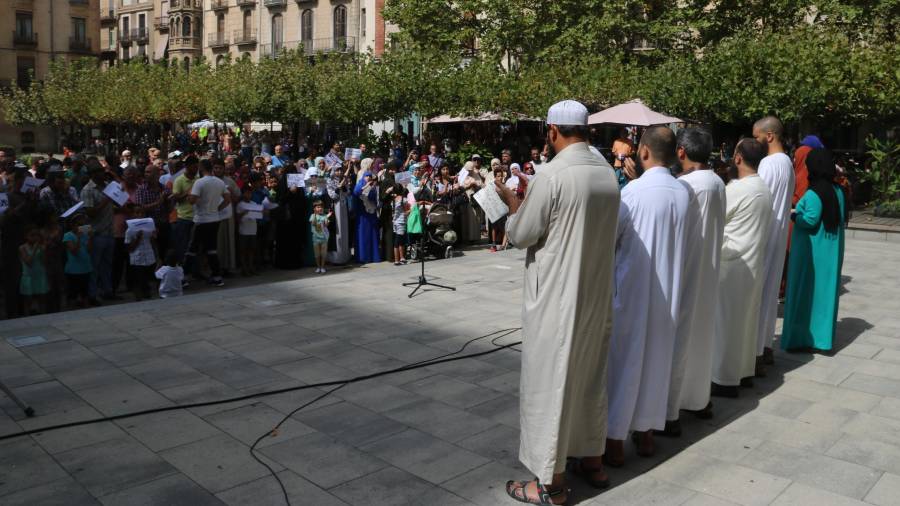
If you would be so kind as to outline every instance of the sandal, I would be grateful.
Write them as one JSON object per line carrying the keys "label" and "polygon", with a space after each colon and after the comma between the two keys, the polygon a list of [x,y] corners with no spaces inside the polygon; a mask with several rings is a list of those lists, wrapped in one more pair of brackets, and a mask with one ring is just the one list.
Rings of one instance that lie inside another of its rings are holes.
{"label": "sandal", "polygon": [[599,489],[605,489],[609,487],[610,483],[608,476],[608,474],[606,479],[600,480],[595,479],[594,475],[601,473],[607,475],[602,466],[598,468],[589,468],[585,466],[583,459],[570,457],[567,460],[567,470],[583,478],[593,487]]}
{"label": "sandal", "polygon": [[564,494],[569,494],[570,490],[567,488],[561,488],[556,490],[552,490],[541,484],[538,478],[533,479],[537,486],[538,497],[535,499],[529,498],[525,490],[530,482],[526,481],[508,481],[506,484],[506,493],[513,499],[519,502],[530,504],[549,506],[555,506],[566,505],[569,499],[561,503],[554,503],[551,498]]}

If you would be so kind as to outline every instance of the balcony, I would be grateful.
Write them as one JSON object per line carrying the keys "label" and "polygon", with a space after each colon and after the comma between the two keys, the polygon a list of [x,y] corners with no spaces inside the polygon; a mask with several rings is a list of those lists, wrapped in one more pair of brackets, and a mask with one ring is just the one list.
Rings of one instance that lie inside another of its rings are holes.
{"label": "balcony", "polygon": [[146,44],[149,39],[149,30],[145,27],[143,28],[134,28],[129,31],[122,30],[119,34],[119,43],[124,46],[130,45],[131,43]]}
{"label": "balcony", "polygon": [[36,47],[38,43],[38,37],[37,33],[31,32],[21,32],[14,30],[13,33],[13,42],[15,46],[20,47]]}
{"label": "balcony", "polygon": [[117,55],[117,49],[115,45],[111,45],[103,46],[100,49],[100,54],[101,58],[106,59],[115,59]]}
{"label": "balcony", "polygon": [[214,49],[222,48],[226,48],[229,44],[229,40],[226,33],[222,33],[217,32],[215,33],[209,33],[207,46]]}
{"label": "balcony", "polygon": [[186,36],[188,37],[176,36],[170,36],[169,41],[169,50],[201,50],[202,42],[200,37]]}
{"label": "balcony", "polygon": [[167,32],[169,29],[169,16],[159,16],[154,18],[154,28],[161,32]]}
{"label": "balcony", "polygon": [[257,2],[257,0],[236,0],[236,5],[241,8],[250,7],[255,7]]}
{"label": "balcony", "polygon": [[264,0],[264,5],[269,8],[282,8],[287,6],[287,0]]}
{"label": "balcony", "polygon": [[257,33],[256,29],[246,29],[244,30],[235,30],[233,36],[234,43],[237,45],[249,45],[257,43]]}
{"label": "balcony", "polygon": [[283,50],[288,48],[290,43],[282,43],[275,44],[263,44],[260,46],[259,55],[262,58],[277,58]]}
{"label": "balcony", "polygon": [[358,42],[356,37],[336,37],[334,38],[324,38],[301,41],[304,53],[308,55],[319,53],[347,53],[356,52],[358,48]]}
{"label": "balcony", "polygon": [[69,48],[71,52],[82,53],[91,53],[92,51],[91,39],[82,37],[69,37]]}
{"label": "balcony", "polygon": [[89,5],[89,0],[69,0],[70,5],[75,6],[85,6],[85,7]]}
{"label": "balcony", "polygon": [[176,11],[203,11],[203,0],[170,0],[170,13]]}
{"label": "balcony", "polygon": [[109,9],[101,12],[100,17],[101,24],[106,25],[112,23],[116,23],[117,19],[115,9]]}
{"label": "balcony", "polygon": [[211,0],[211,10],[216,11],[228,9],[229,5],[229,0]]}

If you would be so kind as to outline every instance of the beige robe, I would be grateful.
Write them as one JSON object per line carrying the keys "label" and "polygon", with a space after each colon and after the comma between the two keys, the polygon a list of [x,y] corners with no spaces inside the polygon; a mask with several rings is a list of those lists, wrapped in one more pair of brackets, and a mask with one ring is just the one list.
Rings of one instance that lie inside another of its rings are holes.
{"label": "beige robe", "polygon": [[607,414],[606,365],[611,327],[615,240],[620,197],[613,169],[604,161],[598,160],[583,143],[576,143],[561,151],[531,182],[524,202],[517,213],[509,217],[507,231],[511,244],[527,250],[523,310],[523,341],[520,392],[520,461],[543,482],[550,483],[553,474],[564,471],[566,457],[599,456],[604,452]]}

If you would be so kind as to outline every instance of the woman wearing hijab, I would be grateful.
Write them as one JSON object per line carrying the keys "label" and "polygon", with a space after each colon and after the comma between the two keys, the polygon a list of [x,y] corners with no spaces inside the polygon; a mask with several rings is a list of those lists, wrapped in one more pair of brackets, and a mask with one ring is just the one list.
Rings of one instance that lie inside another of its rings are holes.
{"label": "woman wearing hijab", "polygon": [[841,187],[833,182],[836,172],[832,153],[823,149],[812,149],[806,157],[808,173],[809,188],[799,201],[792,216],[794,223],[791,239],[792,248],[789,260],[784,318],[781,345],[783,349],[798,351],[810,348],[826,351],[832,350],[838,307],[839,291],[844,249],[844,228],[849,218],[849,213],[844,193]]}
{"label": "woman wearing hijab", "polygon": [[[396,160],[390,160],[386,164],[379,157],[373,165],[372,171],[377,175],[379,187],[379,196],[381,203],[379,214],[379,219],[382,230],[387,231],[393,230],[393,189],[395,182],[396,167],[401,163]],[[384,233],[382,239],[382,257],[389,259],[393,258],[393,233]]]}
{"label": "woman wearing hijab", "polygon": [[460,183],[465,190],[466,198],[458,209],[461,216],[461,240],[465,243],[477,243],[481,238],[481,224],[483,220],[474,201],[473,195],[485,185],[480,172],[475,169],[475,163],[471,161],[467,161],[457,177],[461,178]]}
{"label": "woman wearing hijab", "polygon": [[356,259],[360,264],[381,262],[381,256],[379,248],[379,224],[378,211],[380,207],[379,202],[379,191],[377,175],[370,171],[373,161],[370,157],[361,161],[361,175],[353,193],[360,203],[357,215],[357,230]]}
{"label": "woman wearing hijab", "polygon": [[275,200],[280,206],[272,211],[272,216],[276,224],[275,233],[275,247],[274,266],[281,269],[297,269],[303,267],[306,257],[305,252],[310,232],[305,192],[303,188],[291,187],[287,184],[288,175],[297,173],[296,167],[292,164],[287,164],[278,180]]}
{"label": "woman wearing hijab", "polygon": [[[333,204],[334,217],[329,223],[330,236],[328,246],[327,261],[334,265],[343,265],[350,261],[350,245],[351,229],[349,225],[349,215],[348,204],[351,193],[351,184],[342,165],[334,168],[327,177],[327,192]],[[320,171],[324,170],[325,164],[324,158],[320,157],[315,160]]]}

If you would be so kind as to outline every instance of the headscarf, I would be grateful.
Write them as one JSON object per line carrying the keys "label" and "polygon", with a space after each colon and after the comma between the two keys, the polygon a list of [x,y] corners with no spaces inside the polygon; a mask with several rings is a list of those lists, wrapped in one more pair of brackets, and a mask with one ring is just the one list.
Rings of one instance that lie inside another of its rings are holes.
{"label": "headscarf", "polygon": [[[814,149],[807,155],[806,164],[808,169],[809,189],[815,192],[822,202],[822,221],[827,232],[835,233],[842,222],[839,199],[837,198],[834,180],[836,173],[835,165],[832,153],[824,149]],[[844,220],[847,220],[847,211],[845,203]]]}
{"label": "headscarf", "polygon": [[319,169],[319,165],[325,161],[325,158],[321,156],[315,158],[313,167],[314,167],[317,169]]}
{"label": "headscarf", "polygon": [[490,168],[491,172],[501,167],[501,160],[497,158],[493,158],[490,163]]}
{"label": "headscarf", "polygon": [[815,149],[825,149],[825,147],[821,140],[815,135],[808,135],[804,137],[800,143],[802,146],[806,146]]}

